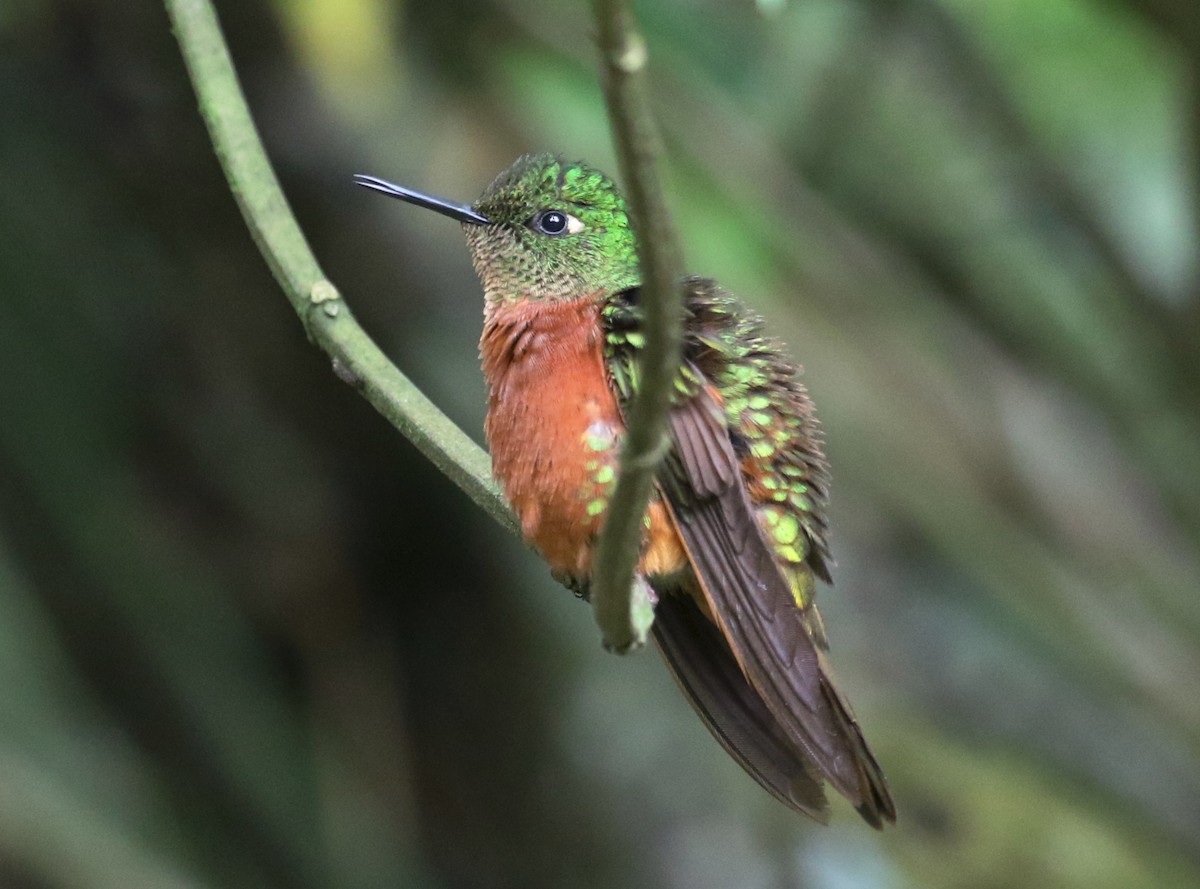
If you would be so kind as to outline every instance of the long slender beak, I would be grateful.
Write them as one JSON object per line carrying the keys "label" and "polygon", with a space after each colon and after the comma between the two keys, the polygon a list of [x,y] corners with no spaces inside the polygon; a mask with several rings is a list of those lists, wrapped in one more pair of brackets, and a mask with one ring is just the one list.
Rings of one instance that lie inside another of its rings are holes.
{"label": "long slender beak", "polygon": [[373,176],[362,174],[355,174],[353,178],[357,184],[416,205],[430,209],[464,223],[480,225],[486,225],[490,223],[489,219],[469,206],[418,192]]}

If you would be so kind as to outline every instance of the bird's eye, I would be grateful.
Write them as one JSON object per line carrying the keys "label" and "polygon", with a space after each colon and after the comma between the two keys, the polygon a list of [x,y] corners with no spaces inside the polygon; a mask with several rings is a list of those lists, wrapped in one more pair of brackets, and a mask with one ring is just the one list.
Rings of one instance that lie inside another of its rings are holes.
{"label": "bird's eye", "polygon": [[558,210],[543,210],[534,215],[529,223],[530,227],[537,232],[551,236],[559,236],[580,233],[586,226],[582,221],[571,215]]}

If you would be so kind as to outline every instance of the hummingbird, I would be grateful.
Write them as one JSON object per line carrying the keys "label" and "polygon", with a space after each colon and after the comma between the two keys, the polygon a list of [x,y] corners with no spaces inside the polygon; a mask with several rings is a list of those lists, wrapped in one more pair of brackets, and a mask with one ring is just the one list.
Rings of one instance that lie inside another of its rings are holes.
{"label": "hummingbird", "polygon": [[[829,818],[825,781],[843,795],[873,828],[895,820],[895,806],[886,780],[829,668],[827,632],[814,602],[816,580],[831,581],[826,506],[830,478],[813,404],[782,344],[765,332],[763,319],[709,278],[687,277],[684,281],[684,344],[668,421],[669,443],[646,514],[635,582],[649,583],[655,602],[654,638],[678,684],[716,739],[760,785],[792,809],[825,823]],[[495,475],[518,519],[524,536],[548,563],[554,576],[586,599],[595,551],[616,477],[627,412],[639,388],[638,354],[644,348],[637,239],[629,208],[613,180],[587,164],[541,153],[523,156],[500,174],[471,206],[359,174],[356,183],[460,221],[484,294],[484,323],[479,349],[488,395],[485,429]]]}

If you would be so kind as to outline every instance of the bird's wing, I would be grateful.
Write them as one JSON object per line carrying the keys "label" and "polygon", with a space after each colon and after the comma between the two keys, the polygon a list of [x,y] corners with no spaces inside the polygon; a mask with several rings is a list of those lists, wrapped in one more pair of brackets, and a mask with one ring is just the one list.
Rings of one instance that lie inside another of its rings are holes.
{"label": "bird's wing", "polygon": [[708,391],[674,407],[669,421],[673,446],[660,477],[660,484],[698,580],[705,602],[741,671],[785,736],[875,827],[885,819],[894,820],[894,808],[886,782],[847,703],[835,687],[823,655],[810,634],[808,623],[760,526],[739,474],[724,482],[739,465],[719,406]]}
{"label": "bird's wing", "polygon": [[715,624],[703,615],[694,600],[683,595],[663,596],[656,607],[653,635],[672,673],[698,714],[724,748],[761,786],[785,804],[825,824],[828,820],[828,805],[820,778],[813,774],[806,758],[797,755],[793,745],[782,735],[773,716],[747,682]]}
{"label": "bird's wing", "polygon": [[[824,655],[810,590],[797,587],[793,571],[801,567],[811,583],[808,564],[789,565],[765,534],[737,454],[723,399],[735,389],[721,389],[723,351],[734,333],[771,358],[772,343],[757,337],[757,328],[722,330],[713,324],[738,324],[741,313],[720,302],[714,315],[711,281],[689,280],[691,316],[684,363],[669,421],[671,446],[659,475],[659,487],[689,555],[705,611],[711,614],[720,633],[707,638],[668,609],[660,643],[678,678],[717,737],[729,748],[748,738],[751,746],[736,748],[735,757],[780,798],[790,798],[795,775],[824,775],[875,826],[894,818],[894,807],[884,778],[849,707],[833,683]],[[614,387],[624,403],[635,389],[638,312],[635,291],[627,291],[605,312]],[[823,525],[803,516],[810,543],[804,554],[824,576],[824,540],[807,529],[823,532]],[[800,765],[784,771],[778,768],[781,745],[789,746]],[[702,646],[723,640],[728,656],[705,658]],[[736,662],[741,674],[730,680],[719,672]],[[806,796],[802,810],[821,807],[816,797]],[[768,713],[775,725],[764,729],[761,720]],[[696,321],[701,313],[707,314],[708,328]]]}

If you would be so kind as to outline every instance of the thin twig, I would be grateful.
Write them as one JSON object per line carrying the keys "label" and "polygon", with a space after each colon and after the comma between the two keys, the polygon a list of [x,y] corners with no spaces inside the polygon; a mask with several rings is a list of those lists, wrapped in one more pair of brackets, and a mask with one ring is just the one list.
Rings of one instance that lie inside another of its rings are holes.
{"label": "thin twig", "polygon": [[210,0],[165,0],[167,8],[215,150],[245,220],[261,252],[314,343],[329,355],[338,376],[356,387],[370,403],[444,473],[503,526],[515,533],[517,525],[490,473],[489,456],[433,404],[389,360],[354,319],[334,285],[324,277],[286,201],[267,158],[247,106]]}
{"label": "thin twig", "polygon": [[625,0],[594,0],[594,11],[598,29],[604,90],[620,166],[636,232],[642,276],[641,301],[646,343],[641,355],[640,386],[630,412],[617,483],[606,512],[605,525],[598,544],[591,586],[592,605],[606,645],[619,653],[642,645],[654,617],[645,582],[633,583],[643,535],[643,519],[652,490],[655,474],[666,448],[665,426],[675,374],[678,370],[682,333],[681,328],[680,255],[662,190],[655,171],[657,140],[642,83],[648,53]]}

